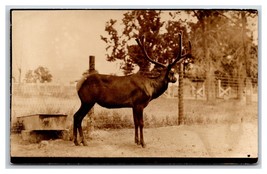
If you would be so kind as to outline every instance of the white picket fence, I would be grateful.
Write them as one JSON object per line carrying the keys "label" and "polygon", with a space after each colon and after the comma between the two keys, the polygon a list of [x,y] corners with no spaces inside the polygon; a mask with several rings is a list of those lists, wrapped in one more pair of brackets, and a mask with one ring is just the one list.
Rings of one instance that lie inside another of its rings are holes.
{"label": "white picket fence", "polygon": [[[214,91],[216,92],[215,96],[220,99],[228,99],[237,98],[238,92],[238,81],[236,80],[232,80],[234,81],[227,82],[220,80],[216,80],[216,82],[213,86],[215,90]],[[202,81],[195,82],[191,82],[187,81],[184,85],[184,99],[189,99],[206,100],[206,88],[205,81],[201,82]],[[249,96],[250,95],[252,99],[252,101],[257,102],[258,100],[258,85],[254,83],[248,91],[246,89],[245,83],[243,86],[242,85],[243,89],[242,93],[244,97],[246,96],[246,92],[250,92]],[[177,97],[178,95],[178,86],[176,85],[170,84],[168,89],[165,93],[164,95],[169,98]]]}

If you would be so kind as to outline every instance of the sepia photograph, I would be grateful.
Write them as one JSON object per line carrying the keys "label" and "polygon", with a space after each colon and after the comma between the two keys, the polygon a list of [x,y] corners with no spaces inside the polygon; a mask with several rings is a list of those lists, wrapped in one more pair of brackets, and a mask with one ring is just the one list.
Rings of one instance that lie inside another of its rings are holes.
{"label": "sepia photograph", "polygon": [[259,18],[257,9],[18,9],[10,9],[10,136],[10,155],[11,163],[75,163],[98,164],[165,164],[188,163],[258,163],[259,151],[258,75]]}

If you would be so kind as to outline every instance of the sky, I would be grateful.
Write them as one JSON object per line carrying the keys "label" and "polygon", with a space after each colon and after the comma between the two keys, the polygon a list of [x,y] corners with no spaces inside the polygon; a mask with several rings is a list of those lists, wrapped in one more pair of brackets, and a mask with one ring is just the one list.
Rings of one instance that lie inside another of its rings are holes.
{"label": "sky", "polygon": [[18,79],[18,68],[21,68],[22,72],[22,79],[24,78],[25,74],[28,70],[33,70],[39,66],[43,66],[48,68],[53,76],[53,82],[66,83],[79,79],[84,71],[88,69],[89,66],[88,59],[90,55],[94,55],[96,59],[96,68],[101,74],[120,73],[119,62],[113,63],[105,61],[106,47],[105,42],[100,39],[100,35],[107,35],[104,30],[105,24],[110,18],[120,20],[126,11],[120,10],[108,10],[104,11],[96,10],[86,10],[74,11],[65,10],[25,11],[12,11],[12,72],[14,77]]}
{"label": "sky", "polygon": [[[21,78],[22,81],[25,77],[25,73],[29,70],[33,70],[40,66],[46,67],[53,74],[53,83],[64,83],[68,84],[81,78],[83,72],[87,70],[89,66],[88,60],[90,55],[95,56],[96,69],[99,73],[106,74],[113,74],[122,75],[122,70],[120,70],[120,62],[110,62],[106,61],[106,43],[100,39],[100,35],[107,36],[107,33],[104,31],[106,22],[110,19],[114,19],[118,20],[117,28],[120,28],[121,20],[127,11],[123,10],[13,10],[12,14],[12,75],[18,82],[19,76],[19,67],[22,73]],[[167,20],[167,15],[163,15],[161,20]],[[183,17],[191,20],[188,15],[184,15]]]}

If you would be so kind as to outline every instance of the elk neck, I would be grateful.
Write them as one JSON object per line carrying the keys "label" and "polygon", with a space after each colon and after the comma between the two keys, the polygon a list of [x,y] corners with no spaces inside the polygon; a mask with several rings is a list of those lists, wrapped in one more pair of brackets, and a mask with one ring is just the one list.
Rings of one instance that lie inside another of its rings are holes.
{"label": "elk neck", "polygon": [[165,72],[166,71],[162,72],[157,78],[150,78],[149,83],[150,81],[150,86],[151,86],[153,90],[152,95],[152,99],[158,98],[161,95],[167,90],[168,86],[168,73],[167,71]]}

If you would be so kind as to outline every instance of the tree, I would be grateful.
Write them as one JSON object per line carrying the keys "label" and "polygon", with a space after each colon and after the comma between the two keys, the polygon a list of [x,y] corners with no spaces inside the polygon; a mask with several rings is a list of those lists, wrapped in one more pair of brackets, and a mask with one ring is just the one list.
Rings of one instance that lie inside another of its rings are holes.
{"label": "tree", "polygon": [[[232,28],[231,37],[228,43],[229,47],[228,48],[228,55],[230,55],[230,60],[222,62],[225,72],[228,72],[229,75],[233,77],[238,78],[238,94],[237,98],[241,100],[243,93],[245,85],[246,87],[246,94],[248,94],[248,90],[251,85],[251,78],[257,78],[258,71],[257,68],[258,67],[257,60],[257,45],[255,45],[253,35],[250,29],[249,25],[248,20],[250,21],[257,16],[257,11],[251,10],[242,10],[240,11],[235,11],[228,13],[231,18],[225,16],[228,20],[231,25],[232,25],[231,30]],[[246,82],[246,84],[243,83]]]}
{"label": "tree", "polygon": [[36,75],[37,80],[41,83],[47,82],[51,82],[52,80],[52,76],[47,68],[43,67],[44,66],[39,66],[38,68],[34,70],[34,72]]}
{"label": "tree", "polygon": [[[244,71],[253,73],[254,75],[257,70],[255,69],[257,60],[255,54],[257,47],[250,38],[246,22],[247,18],[251,12],[249,11],[238,11],[216,10],[194,10],[189,12],[197,18],[197,22],[189,24],[190,28],[190,36],[192,39],[192,43],[194,46],[193,54],[196,58],[195,63],[199,65],[202,76],[206,79],[207,95],[207,99],[211,101],[215,99],[214,85],[214,77],[218,78],[218,76],[226,76],[230,78],[239,78],[240,80],[239,88],[243,87],[242,80],[245,75]],[[247,66],[249,61],[252,66]],[[250,62],[246,57],[250,57]],[[242,13],[246,13],[246,15],[241,15]],[[254,54],[254,56],[249,55],[250,54]],[[239,91],[243,91],[240,88]]]}
{"label": "tree", "polygon": [[[257,79],[257,46],[253,41],[247,20],[258,15],[255,11],[243,10],[199,10],[177,11],[137,10],[126,12],[122,21],[122,28],[120,31],[118,26],[119,22],[112,19],[106,23],[107,37],[101,36],[101,38],[107,45],[107,60],[110,61],[122,60],[121,68],[123,69],[125,74],[130,74],[136,65],[140,67],[140,71],[147,71],[149,68],[149,63],[143,58],[143,54],[136,44],[133,39],[138,37],[145,36],[146,40],[146,48],[150,56],[155,60],[162,63],[167,63],[173,59],[177,54],[179,49],[178,44],[178,33],[182,31],[184,40],[187,41],[189,37],[193,46],[192,53],[195,59],[194,62],[198,70],[191,71],[191,75],[205,80],[207,99],[212,102],[216,99],[215,80],[221,76],[225,76],[229,78],[240,78],[238,88],[241,93],[244,81],[244,77],[252,77]],[[181,14],[186,13],[197,20],[190,21],[183,18]],[[166,20],[162,21],[163,14]]]}
{"label": "tree", "polygon": [[139,71],[148,71],[150,67],[150,63],[146,61],[142,52],[134,40],[136,38],[140,38],[144,35],[146,42],[146,47],[148,54],[153,59],[157,61],[162,63],[166,63],[170,61],[175,58],[179,50],[178,45],[178,35],[181,30],[184,33],[183,38],[188,38],[186,30],[186,27],[182,25],[182,21],[178,20],[176,21],[175,17],[180,12],[175,12],[169,13],[169,19],[174,21],[161,21],[162,12],[158,10],[133,10],[124,14],[122,21],[123,28],[120,34],[117,28],[118,21],[111,19],[106,23],[105,31],[107,31],[108,35],[107,37],[101,36],[101,38],[107,45],[106,50],[108,51],[107,56],[107,60],[110,61],[122,60],[121,67],[123,70],[124,74],[129,74],[133,71],[135,66],[139,66]]}
{"label": "tree", "polygon": [[36,79],[34,74],[33,71],[34,70],[28,70],[25,75],[25,82],[28,83],[36,83]]}
{"label": "tree", "polygon": [[40,66],[34,70],[28,70],[26,74],[25,75],[25,79],[26,83],[34,83],[39,82],[41,83],[50,82],[52,81],[52,77],[53,77],[50,73],[48,69],[48,68],[41,66]]}
{"label": "tree", "polygon": [[[215,80],[214,78],[214,74],[222,56],[222,51],[218,50],[221,46],[220,45],[222,44],[220,40],[221,29],[225,22],[224,18],[220,16],[218,10],[194,10],[189,12],[198,19],[196,23],[190,23],[191,32],[190,35],[193,39],[192,40],[193,45],[195,45],[196,51],[192,54],[197,58],[196,62],[202,67],[202,75],[200,75],[206,79],[206,89],[207,100],[213,102],[215,99],[215,91],[214,84]],[[223,27],[226,28],[228,27]]]}

